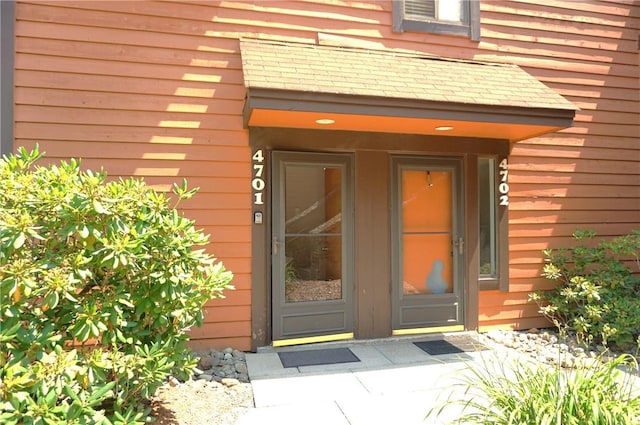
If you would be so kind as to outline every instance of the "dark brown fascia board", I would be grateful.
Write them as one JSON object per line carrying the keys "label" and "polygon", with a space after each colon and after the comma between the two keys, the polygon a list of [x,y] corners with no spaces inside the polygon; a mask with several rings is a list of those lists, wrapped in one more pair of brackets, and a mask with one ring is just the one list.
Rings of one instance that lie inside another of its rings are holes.
{"label": "dark brown fascia board", "polygon": [[342,114],[431,119],[454,120],[474,122],[484,122],[567,128],[572,126],[575,113],[575,109],[525,107],[471,104],[405,99],[398,99],[386,97],[348,95],[344,94],[305,92],[301,91],[256,88],[248,88],[244,111],[244,126],[248,127],[251,111],[257,109],[303,112],[337,113]]}
{"label": "dark brown fascia board", "polygon": [[[426,150],[431,153],[454,154],[468,153],[491,156],[496,155],[508,156],[512,145],[507,139],[478,138],[447,136],[354,131],[344,130],[309,129],[266,127],[250,127],[250,144],[255,147],[259,146],[271,149],[286,149],[292,147],[297,149],[350,151],[367,150],[380,150],[400,152],[414,152],[418,154]],[[327,142],[327,135],[329,131],[331,142]],[[304,144],[299,143],[304,139]]]}

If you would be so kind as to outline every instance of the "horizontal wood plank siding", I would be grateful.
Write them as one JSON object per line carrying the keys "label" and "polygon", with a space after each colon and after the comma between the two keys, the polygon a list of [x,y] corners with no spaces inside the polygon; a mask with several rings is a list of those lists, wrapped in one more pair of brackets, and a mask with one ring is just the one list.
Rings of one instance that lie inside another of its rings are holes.
{"label": "horizontal wood plank siding", "polygon": [[103,168],[112,176],[141,176],[160,191],[184,177],[201,190],[197,197],[180,207],[212,236],[211,251],[236,273],[236,290],[227,292],[227,298],[208,303],[205,327],[193,332],[194,344],[201,346],[230,344],[242,349],[250,349],[251,256],[250,151],[247,132],[242,125],[244,90],[238,39],[244,37],[316,43],[323,33],[376,48],[401,49],[463,59],[487,60],[517,64],[579,106],[574,128],[514,144],[510,161],[510,291],[480,293],[480,328],[539,326],[542,322],[535,307],[527,302],[526,293],[551,285],[540,277],[543,248],[569,245],[574,228],[592,228],[605,236],[617,236],[640,226],[640,109],[638,37],[640,4],[627,1],[481,1],[481,39],[479,43],[460,37],[393,31],[391,0],[336,1],[312,0],[289,2],[205,1],[150,2],[20,1],[16,5],[15,110],[15,146],[40,144],[50,160],[82,156],[84,167]]}
{"label": "horizontal wood plank siding", "polygon": [[[544,2],[523,1],[519,2],[482,2],[483,37],[479,47],[495,50],[494,56],[517,64],[575,103],[581,110],[576,114],[575,127],[555,134],[521,142],[514,146],[510,160],[510,293],[486,292],[480,296],[480,329],[499,327],[526,327],[548,325],[546,321],[537,318],[537,307],[528,303],[526,295],[537,289],[549,289],[554,285],[540,276],[543,264],[542,249],[572,246],[571,234],[577,228],[595,229],[601,236],[612,237],[640,228],[640,112],[638,37],[640,7],[629,2],[590,2],[554,1]],[[481,57],[491,59],[484,52]]]}
{"label": "horizontal wood plank siding", "polygon": [[[251,349],[250,334],[251,273],[250,266],[250,177],[248,135],[242,124],[244,88],[237,40],[227,37],[210,37],[205,34],[213,29],[217,8],[212,6],[145,2],[23,2],[16,6],[15,107],[16,146],[39,143],[50,161],[71,157],[81,157],[85,168],[103,168],[113,177],[133,175],[143,177],[155,189],[166,191],[183,177],[200,190],[195,198],[181,204],[181,210],[211,237],[210,251],[235,273],[234,291],[227,291],[225,300],[211,300],[205,308],[205,326],[192,332],[195,346],[229,345],[246,350]],[[194,13],[176,20],[178,11]]]}

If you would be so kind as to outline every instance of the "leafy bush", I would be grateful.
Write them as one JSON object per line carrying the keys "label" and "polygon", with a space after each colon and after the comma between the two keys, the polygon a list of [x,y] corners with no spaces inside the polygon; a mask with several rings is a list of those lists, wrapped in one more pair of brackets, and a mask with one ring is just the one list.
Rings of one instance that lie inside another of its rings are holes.
{"label": "leafy bush", "polygon": [[[148,188],[141,180],[131,178],[107,182],[105,174],[81,170],[76,160],[45,167],[35,165],[40,156],[37,148],[30,152],[22,148],[16,155],[4,156],[0,163],[0,398],[0,424],[32,424],[86,423],[109,424],[144,423],[147,412],[141,409],[141,401],[153,394],[169,374],[186,379],[195,364],[186,346],[188,329],[203,322],[202,307],[208,299],[222,296],[222,290],[229,288],[232,275],[202,249],[192,249],[208,243],[207,236],[196,230],[192,221],[185,218],[169,205],[169,198]],[[177,202],[195,195],[184,183],[181,187],[174,185]]]}
{"label": "leafy bush", "polygon": [[574,235],[576,241],[588,242],[569,249],[544,250],[545,262],[542,276],[559,283],[553,290],[545,292],[540,291],[532,294],[530,298],[539,303],[541,312],[558,326],[575,332],[577,336],[587,342],[593,341],[612,344],[620,348],[624,348],[632,344],[640,333],[640,276],[634,275],[632,270],[623,260],[629,260],[629,264],[634,263],[640,272],[640,262],[638,258],[640,250],[640,231],[634,231],[630,234],[609,240],[603,240],[598,243],[594,242],[595,233],[591,231],[577,231]]}
{"label": "leafy bush", "polygon": [[479,365],[469,367],[457,386],[460,392],[451,392],[448,399],[429,412],[428,417],[440,416],[454,405],[462,408],[461,414],[451,423],[462,424],[526,425],[616,425],[640,423],[640,399],[633,374],[638,371],[638,364],[632,355],[622,355],[606,363],[596,359],[591,366],[583,366],[571,371],[517,360],[510,361],[498,358],[485,357]]}

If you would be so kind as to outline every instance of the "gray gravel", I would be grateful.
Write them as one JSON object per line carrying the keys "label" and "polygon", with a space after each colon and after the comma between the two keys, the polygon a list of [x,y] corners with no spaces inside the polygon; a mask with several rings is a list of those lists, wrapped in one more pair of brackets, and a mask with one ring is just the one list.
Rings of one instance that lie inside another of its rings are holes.
{"label": "gray gravel", "polygon": [[199,358],[198,364],[193,377],[197,380],[215,381],[221,382],[225,379],[234,379],[244,383],[248,383],[249,379],[245,353],[230,347],[228,347],[221,351],[213,349],[207,352],[196,353]]}
{"label": "gray gravel", "polygon": [[174,378],[170,378],[167,383],[159,389],[151,404],[153,415],[156,419],[155,425],[231,425],[236,423],[239,417],[254,406],[253,391],[249,380],[245,353],[231,348],[226,348],[221,351],[212,350],[205,352],[196,353],[199,361],[192,380],[181,382]]}
{"label": "gray gravel", "polygon": [[[540,330],[535,328],[527,331],[493,330],[481,335],[481,337],[489,341],[518,351],[525,354],[538,361],[567,368],[571,368],[582,365],[588,365],[600,358],[607,360],[623,353],[609,350],[602,345],[590,346],[578,342],[574,336],[560,336],[554,329],[544,329]],[[638,353],[635,348],[626,352],[634,356]]]}

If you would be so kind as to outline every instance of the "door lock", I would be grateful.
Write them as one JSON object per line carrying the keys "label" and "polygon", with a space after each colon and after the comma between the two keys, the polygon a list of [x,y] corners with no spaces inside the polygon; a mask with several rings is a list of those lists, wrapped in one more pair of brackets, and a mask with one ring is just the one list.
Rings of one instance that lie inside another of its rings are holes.
{"label": "door lock", "polygon": [[254,214],[254,224],[262,224],[263,222],[263,213],[260,211],[255,211]]}

